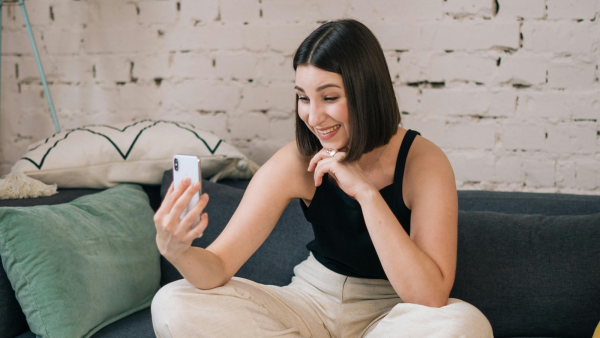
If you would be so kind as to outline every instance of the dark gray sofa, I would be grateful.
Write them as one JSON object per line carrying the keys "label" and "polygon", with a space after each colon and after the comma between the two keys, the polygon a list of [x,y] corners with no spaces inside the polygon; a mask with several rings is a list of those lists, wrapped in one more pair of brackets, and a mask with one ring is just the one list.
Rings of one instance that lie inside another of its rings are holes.
{"label": "dark gray sofa", "polygon": [[[600,320],[600,196],[476,191],[459,191],[459,236],[457,274],[451,297],[462,299],[478,307],[489,319],[494,329],[495,337],[591,337]],[[262,246],[239,271],[237,275],[263,283],[286,285],[291,279],[293,266],[308,256],[305,246],[312,238],[311,226],[304,218],[298,200],[294,200],[287,208],[273,232]],[[204,181],[203,188],[211,197],[207,210],[210,215],[210,224],[203,237],[195,241],[194,245],[204,247],[214,240],[226,224],[240,200],[247,183],[233,181],[216,184]],[[34,337],[29,329],[3,269],[0,269],[0,338]],[[149,308],[116,322],[96,333],[93,337],[154,337]],[[98,190],[80,189],[67,189],[54,196],[29,200],[0,200],[0,206],[8,206],[63,203]],[[165,188],[170,182],[170,172],[166,172],[162,190],[160,186],[144,186],[154,210],[159,207]],[[182,277],[167,260],[161,259],[162,285]]]}

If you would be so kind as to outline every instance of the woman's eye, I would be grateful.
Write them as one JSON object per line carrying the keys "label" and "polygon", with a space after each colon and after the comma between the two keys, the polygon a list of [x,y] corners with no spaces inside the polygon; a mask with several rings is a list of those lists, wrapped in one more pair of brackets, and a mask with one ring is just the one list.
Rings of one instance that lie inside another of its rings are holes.
{"label": "woman's eye", "polygon": [[303,102],[308,102],[308,98],[306,97],[299,97],[299,100]]}
{"label": "woman's eye", "polygon": [[326,97],[325,100],[328,101],[334,101],[339,98],[337,97]]}

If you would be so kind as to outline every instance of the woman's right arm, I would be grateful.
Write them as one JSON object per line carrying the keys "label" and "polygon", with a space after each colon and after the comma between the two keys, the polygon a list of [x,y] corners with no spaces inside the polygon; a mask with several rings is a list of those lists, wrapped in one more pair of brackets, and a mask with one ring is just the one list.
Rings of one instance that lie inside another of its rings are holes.
{"label": "woman's right arm", "polygon": [[154,218],[157,228],[157,244],[162,255],[173,264],[190,283],[201,289],[209,289],[223,285],[230,279],[262,244],[271,232],[285,209],[293,198],[307,196],[307,179],[312,179],[312,173],[307,171],[308,161],[298,153],[296,142],[291,142],[278,151],[259,169],[250,182],[238,207],[227,225],[214,242],[205,249],[191,246],[193,239],[203,232],[208,224],[208,217],[205,213],[198,226],[189,231],[189,227],[202,211],[209,200],[205,193],[198,203],[180,223],[178,217],[198,188],[181,186],[176,189],[170,188]]}

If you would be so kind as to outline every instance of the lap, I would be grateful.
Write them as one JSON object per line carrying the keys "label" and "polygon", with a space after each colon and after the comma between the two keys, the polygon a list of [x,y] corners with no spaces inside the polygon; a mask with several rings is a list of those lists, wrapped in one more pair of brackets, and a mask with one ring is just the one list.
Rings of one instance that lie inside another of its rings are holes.
{"label": "lap", "polygon": [[308,304],[291,289],[260,284],[246,279],[234,277],[226,285],[208,290],[198,289],[184,279],[165,285],[156,295],[152,303],[153,322],[157,336],[164,338],[169,337],[258,337],[267,336],[290,337],[327,336],[322,323]]}

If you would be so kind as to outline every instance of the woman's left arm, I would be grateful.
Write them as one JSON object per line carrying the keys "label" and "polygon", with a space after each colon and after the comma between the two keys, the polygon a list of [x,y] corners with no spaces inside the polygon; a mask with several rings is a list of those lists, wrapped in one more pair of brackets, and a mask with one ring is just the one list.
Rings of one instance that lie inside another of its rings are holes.
{"label": "woman's left arm", "polygon": [[456,263],[458,208],[458,200],[453,170],[445,154],[437,146],[429,152],[411,160],[411,164],[406,170],[404,185],[411,193],[410,199],[411,217],[411,233],[410,238],[375,187],[364,189],[356,194],[356,199],[360,203],[369,233],[388,279],[401,298],[406,302],[420,304],[433,307],[440,307],[446,305],[454,282]]}

